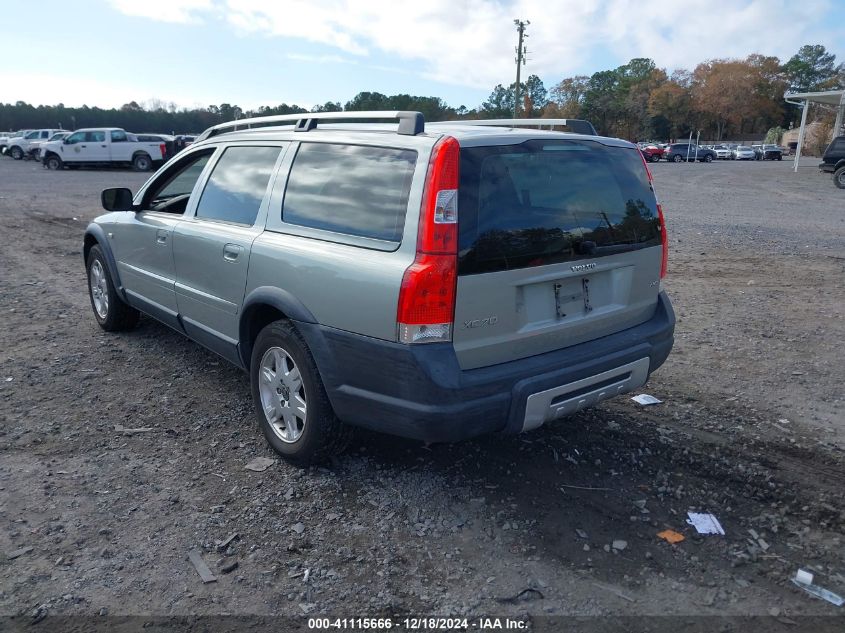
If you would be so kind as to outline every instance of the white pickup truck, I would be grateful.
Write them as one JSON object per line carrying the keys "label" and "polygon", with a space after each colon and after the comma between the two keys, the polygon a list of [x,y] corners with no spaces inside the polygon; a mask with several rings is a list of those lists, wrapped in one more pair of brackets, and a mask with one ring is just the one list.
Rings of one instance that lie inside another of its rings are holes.
{"label": "white pickup truck", "polygon": [[48,142],[41,146],[41,159],[45,167],[56,170],[61,169],[65,166],[74,167],[85,165],[127,165],[138,171],[147,171],[163,163],[168,157],[165,142],[139,142],[135,136],[119,128],[87,128],[75,131],[62,141]]}

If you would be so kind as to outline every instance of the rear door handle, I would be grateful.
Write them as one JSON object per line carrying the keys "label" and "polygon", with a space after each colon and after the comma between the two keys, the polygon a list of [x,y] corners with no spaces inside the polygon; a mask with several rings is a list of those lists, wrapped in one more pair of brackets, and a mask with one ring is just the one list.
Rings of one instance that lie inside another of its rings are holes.
{"label": "rear door handle", "polygon": [[228,243],[224,245],[223,252],[223,258],[228,261],[233,262],[237,260],[240,254],[243,250],[243,247],[236,244]]}
{"label": "rear door handle", "polygon": [[158,229],[156,236],[156,242],[163,245],[167,243],[167,238],[168,234],[167,230],[163,229]]}

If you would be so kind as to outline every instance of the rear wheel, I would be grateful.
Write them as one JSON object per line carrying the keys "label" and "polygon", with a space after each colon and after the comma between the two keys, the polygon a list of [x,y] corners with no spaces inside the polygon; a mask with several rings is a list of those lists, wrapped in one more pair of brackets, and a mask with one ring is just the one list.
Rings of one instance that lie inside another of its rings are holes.
{"label": "rear wheel", "polygon": [[132,163],[134,170],[139,171],[149,171],[152,167],[152,161],[150,157],[146,154],[137,154],[133,159]]}
{"label": "rear wheel", "polygon": [[271,447],[285,459],[299,465],[306,465],[321,461],[345,448],[351,436],[351,430],[337,419],[330,403],[316,365],[305,341],[290,321],[280,320],[267,325],[259,334],[254,345],[250,366],[251,389],[260,428]]}
{"label": "rear wheel", "polygon": [[650,162],[654,163],[659,162],[660,158],[659,155],[655,154],[652,154],[649,158],[649,162]]}
{"label": "rear wheel", "polygon": [[90,302],[96,319],[101,328],[107,331],[118,331],[131,329],[137,324],[139,317],[139,312],[125,303],[117,293],[108,271],[106,259],[99,245],[95,245],[90,249],[87,261],[88,285]]}
{"label": "rear wheel", "polygon": [[63,162],[60,157],[54,154],[51,154],[45,159],[44,164],[48,169],[53,170],[60,170],[63,166]]}
{"label": "rear wheel", "polygon": [[712,156],[708,154],[703,159],[703,161],[707,163],[711,163],[713,161],[713,157]]}
{"label": "rear wheel", "polygon": [[834,184],[841,189],[845,189],[845,165],[836,170],[833,175]]}
{"label": "rear wheel", "polygon": [[15,160],[21,160],[24,156],[23,150],[20,147],[14,146],[9,150],[9,155]]}

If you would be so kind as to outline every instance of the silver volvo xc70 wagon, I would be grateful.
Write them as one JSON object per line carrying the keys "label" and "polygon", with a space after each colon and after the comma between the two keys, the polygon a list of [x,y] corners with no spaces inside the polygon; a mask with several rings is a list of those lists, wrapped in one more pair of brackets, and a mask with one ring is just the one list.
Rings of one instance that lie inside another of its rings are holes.
{"label": "silver volvo xc70 wagon", "polygon": [[[642,385],[665,360],[673,344],[674,312],[659,284],[666,271],[667,236],[648,168],[637,147],[626,141],[588,134],[533,129],[533,120],[426,123],[417,112],[355,112],[295,115],[243,120],[210,128],[190,148],[171,159],[134,195],[127,189],[107,189],[101,196],[107,212],[88,226],[83,243],[92,309],[100,326],[110,331],[132,328],[143,311],[248,371],[259,424],[271,447],[294,463],[310,463],[344,446],[350,424],[426,441],[454,441],[489,432],[519,433]],[[539,120],[540,125],[575,125],[564,120]]]}

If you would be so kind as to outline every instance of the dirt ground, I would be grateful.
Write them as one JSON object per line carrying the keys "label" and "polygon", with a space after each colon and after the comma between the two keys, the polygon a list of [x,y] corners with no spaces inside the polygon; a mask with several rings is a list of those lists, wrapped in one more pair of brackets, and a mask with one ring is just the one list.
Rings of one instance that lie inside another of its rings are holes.
{"label": "dirt ground", "polygon": [[[146,175],[123,171],[45,171],[37,164],[0,158],[0,613],[19,623],[48,623],[62,616],[283,615],[298,629],[309,616],[493,615],[518,617],[538,630],[555,630],[544,616],[766,616],[767,631],[803,630],[809,616],[833,616],[813,622],[843,626],[842,609],[814,598],[789,582],[799,567],[815,572],[817,584],[845,595],[845,388],[845,194],[807,160],[795,175],[789,163],[652,164],[671,239],[669,275],[665,282],[678,316],[675,350],[644,390],[664,403],[645,408],[624,397],[526,435],[431,446],[359,431],[349,451],[325,467],[303,470],[278,462],[262,473],[243,469],[255,457],[273,457],[254,423],[246,374],[146,317],[131,334],[102,333],[90,313],[80,249],[84,226],[99,213],[99,191],[106,186],[140,186]],[[686,521],[687,511],[714,512],[727,535],[700,536]],[[186,555],[196,548],[218,579],[205,585]],[[674,546],[656,536],[667,528],[686,537]],[[119,427],[152,429],[126,434]]]}

